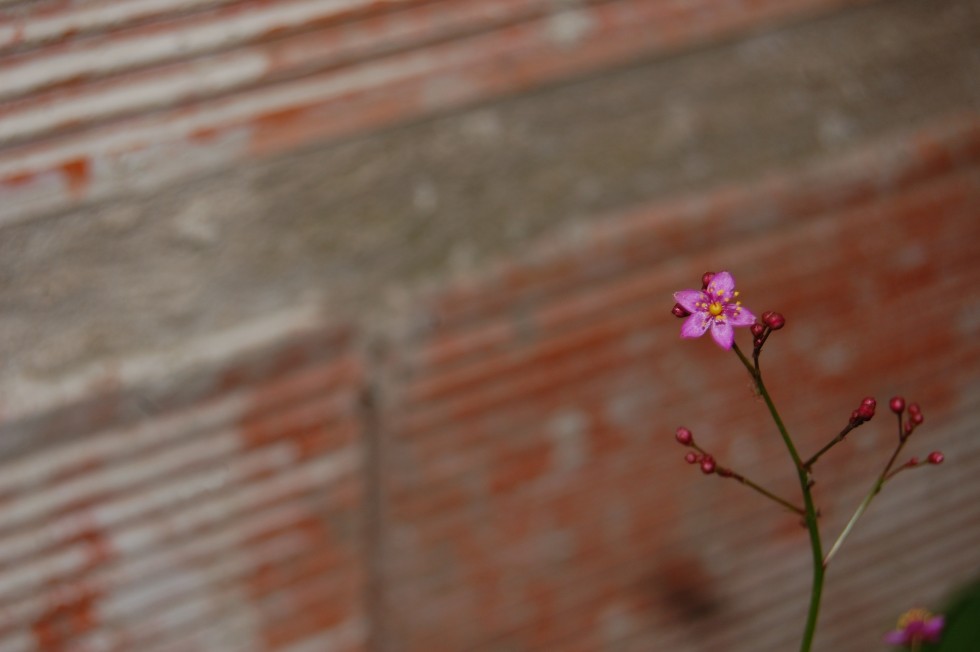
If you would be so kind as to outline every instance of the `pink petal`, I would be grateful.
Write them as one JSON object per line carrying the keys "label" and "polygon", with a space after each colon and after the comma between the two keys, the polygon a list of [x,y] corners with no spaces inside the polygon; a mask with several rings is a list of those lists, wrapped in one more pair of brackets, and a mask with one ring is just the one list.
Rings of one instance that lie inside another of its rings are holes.
{"label": "pink petal", "polygon": [[754,323],[756,318],[753,313],[752,313],[743,307],[737,313],[733,309],[728,316],[728,321],[734,326],[749,326]]}
{"label": "pink petal", "polygon": [[704,301],[704,292],[697,290],[683,290],[674,293],[675,301],[689,312],[694,313],[700,312],[703,310],[697,306],[697,303]]}
{"label": "pink petal", "polygon": [[935,616],[926,621],[923,625],[921,632],[924,639],[930,642],[937,642],[944,627],[945,621],[943,616]]}
{"label": "pink petal", "polygon": [[885,635],[883,641],[891,645],[903,645],[909,642],[907,634],[904,630],[896,630],[889,632]]}
{"label": "pink petal", "polygon": [[734,331],[731,325],[726,321],[714,321],[711,328],[712,332],[712,336],[718,345],[727,350],[732,348],[734,340]]}
{"label": "pink petal", "polygon": [[681,333],[681,338],[696,338],[702,336],[709,326],[711,322],[711,318],[709,314],[704,312],[696,312],[687,318],[682,326]]}
{"label": "pink petal", "polygon": [[[715,274],[709,286],[713,291],[712,296],[731,296],[735,289],[735,283],[734,279],[730,273],[725,271]],[[718,295],[718,290],[722,291],[722,295]]]}

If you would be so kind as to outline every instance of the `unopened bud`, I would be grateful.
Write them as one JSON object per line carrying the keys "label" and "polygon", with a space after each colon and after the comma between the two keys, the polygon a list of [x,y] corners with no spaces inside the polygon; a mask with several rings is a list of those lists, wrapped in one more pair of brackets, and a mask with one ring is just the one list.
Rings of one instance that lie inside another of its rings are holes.
{"label": "unopened bud", "polygon": [[705,272],[702,276],[702,289],[706,289],[713,279],[716,273],[713,272]]}
{"label": "unopened bud", "polygon": [[910,411],[909,419],[914,426],[918,426],[922,424],[924,420],[924,418],[921,412],[914,412],[914,413]]}
{"label": "unopened bud", "polygon": [[699,457],[696,453],[692,452],[688,452],[685,456],[685,461],[689,464],[693,464],[698,461]]}
{"label": "unopened bud", "polygon": [[890,410],[896,414],[902,414],[905,408],[905,399],[900,396],[896,396],[891,398],[889,402],[889,406]]}
{"label": "unopened bud", "polygon": [[751,324],[750,331],[754,338],[760,338],[764,334],[765,330],[765,326],[761,323],[757,323]]}
{"label": "unopened bud", "polygon": [[678,303],[675,303],[671,311],[674,316],[680,318],[684,318],[690,315],[691,313]]}
{"label": "unopened bud", "polygon": [[753,342],[754,348],[759,348],[763,345],[764,341],[762,338],[755,338]]}
{"label": "unopened bud", "polygon": [[679,427],[676,431],[676,438],[678,442],[685,446],[690,446],[693,441],[693,436],[690,430],[684,427]]}
{"label": "unopened bud", "polygon": [[709,455],[705,455],[702,459],[700,463],[701,470],[705,474],[710,474],[714,472],[716,468],[716,464],[714,458]]}
{"label": "unopened bud", "polygon": [[773,312],[767,313],[769,317],[763,316],[763,322],[772,330],[778,330],[784,327],[785,323],[785,317],[779,313]]}
{"label": "unopened bud", "polygon": [[916,403],[912,403],[908,405],[908,409],[910,413],[910,414],[914,414],[922,412],[921,411],[920,406]]}
{"label": "unopened bud", "polygon": [[910,467],[914,467],[918,465],[919,465],[919,460],[917,457],[913,457],[909,459],[909,460],[906,464],[906,466]]}
{"label": "unopened bud", "polygon": [[928,463],[935,465],[941,464],[944,460],[944,456],[942,452],[938,451],[933,451],[928,455],[927,459]]}
{"label": "unopened bud", "polygon": [[854,413],[862,421],[868,421],[875,415],[876,401],[873,397],[865,397]]}

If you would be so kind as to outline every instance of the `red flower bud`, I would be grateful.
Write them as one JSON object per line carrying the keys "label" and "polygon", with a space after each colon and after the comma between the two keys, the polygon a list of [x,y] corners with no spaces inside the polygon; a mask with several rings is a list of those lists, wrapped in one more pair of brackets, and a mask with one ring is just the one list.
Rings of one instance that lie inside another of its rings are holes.
{"label": "red flower bud", "polygon": [[936,465],[941,464],[944,460],[944,456],[942,452],[938,451],[934,451],[929,454],[927,459],[928,463]]}
{"label": "red flower bud", "polygon": [[685,456],[685,461],[690,464],[693,464],[697,462],[699,457],[696,453],[692,452],[688,452]]}
{"label": "red flower bud", "polygon": [[765,328],[764,324],[758,323],[751,324],[750,331],[754,338],[760,338],[764,334]]}
{"label": "red flower bud", "polygon": [[762,338],[757,338],[753,340],[754,348],[760,348],[763,344],[764,342]]}
{"label": "red flower bud", "polygon": [[919,460],[917,457],[913,457],[909,459],[909,460],[906,464],[906,466],[910,467],[914,467],[918,465],[919,464]]}
{"label": "red flower bud", "polygon": [[709,455],[705,455],[702,459],[700,465],[701,469],[704,474],[710,474],[714,472],[716,468],[716,464],[714,458]]}
{"label": "red flower bud", "polygon": [[870,397],[865,397],[862,401],[862,405],[867,405],[873,408],[877,407],[876,406],[876,399],[873,397],[868,396]]}
{"label": "red flower bud", "polygon": [[911,433],[913,429],[913,425],[909,422],[906,422],[903,429],[905,437],[908,437]]}
{"label": "red flower bud", "polygon": [[910,409],[910,414],[909,418],[913,425],[916,426],[923,424],[924,418],[921,412],[915,412],[913,413]]}
{"label": "red flower bud", "polygon": [[680,318],[684,318],[692,314],[679,304],[675,304],[671,311],[674,316]]}
{"label": "red flower bud", "polygon": [[875,412],[874,407],[864,404],[863,404],[855,411],[858,417],[863,421],[868,421],[874,416]]}
{"label": "red flower bud", "polygon": [[706,289],[713,279],[716,273],[713,272],[705,272],[702,276],[702,289]]}
{"label": "red flower bud", "polygon": [[693,436],[690,430],[684,427],[679,427],[676,431],[676,438],[678,442],[685,446],[690,446],[693,442]]}
{"label": "red flower bud", "polygon": [[891,398],[889,402],[889,408],[896,414],[902,414],[905,408],[905,399],[900,396],[896,396]]}
{"label": "red flower bud", "polygon": [[772,312],[768,314],[767,318],[764,314],[763,321],[771,330],[780,330],[785,324],[785,317],[779,313]]}
{"label": "red flower bud", "polygon": [[761,316],[761,320],[763,323],[767,323],[768,321],[775,313],[774,311],[764,311]]}
{"label": "red flower bud", "polygon": [[910,414],[920,413],[921,411],[920,406],[916,403],[911,403],[908,407]]}

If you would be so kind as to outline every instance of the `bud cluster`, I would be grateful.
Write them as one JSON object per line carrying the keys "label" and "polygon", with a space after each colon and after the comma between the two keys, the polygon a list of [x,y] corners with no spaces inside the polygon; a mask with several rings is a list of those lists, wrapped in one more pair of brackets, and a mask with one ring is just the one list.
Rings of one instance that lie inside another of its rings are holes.
{"label": "bud cluster", "polygon": [[[933,465],[938,465],[944,462],[945,456],[941,451],[932,451],[926,458],[924,462]],[[923,461],[914,456],[904,464],[904,468],[912,468],[923,464]]]}
{"label": "bud cluster", "polygon": [[[921,425],[924,421],[920,406],[916,403],[911,403],[906,406],[905,399],[899,395],[891,399],[889,403],[889,408],[899,417],[900,431],[900,437],[903,441],[908,438],[917,427]],[[908,419],[904,420],[903,415],[907,408]]]}
{"label": "bud cluster", "polygon": [[761,314],[760,320],[750,327],[750,331],[753,337],[754,350],[760,350],[765,342],[773,331],[782,329],[785,325],[785,317],[780,313],[772,311],[767,311]]}
{"label": "bud cluster", "polygon": [[714,473],[717,467],[714,458],[709,454],[703,454],[692,452],[688,452],[685,456],[685,461],[689,464],[699,464],[703,473],[708,474]]}
{"label": "bud cluster", "polygon": [[851,412],[850,423],[854,428],[870,420],[874,417],[876,406],[876,402],[875,398],[870,396],[864,398],[858,408]]}
{"label": "bud cluster", "polygon": [[[900,448],[904,444],[915,429],[925,421],[920,406],[916,403],[906,404],[904,397],[896,396],[889,400],[889,409],[899,417],[899,432]],[[900,467],[890,473],[889,477],[902,470],[919,466],[924,463],[935,465],[942,464],[946,456],[940,451],[933,451],[926,458],[924,462],[917,457],[912,457]],[[905,411],[909,412],[907,420],[903,418]]]}
{"label": "bud cluster", "polygon": [[711,474],[717,471],[721,475],[723,470],[718,468],[714,458],[709,454],[700,449],[694,442],[693,435],[690,430],[682,426],[677,428],[675,435],[676,440],[683,446],[694,448],[697,452],[691,451],[685,454],[685,461],[690,464],[699,464],[703,473],[707,474]]}

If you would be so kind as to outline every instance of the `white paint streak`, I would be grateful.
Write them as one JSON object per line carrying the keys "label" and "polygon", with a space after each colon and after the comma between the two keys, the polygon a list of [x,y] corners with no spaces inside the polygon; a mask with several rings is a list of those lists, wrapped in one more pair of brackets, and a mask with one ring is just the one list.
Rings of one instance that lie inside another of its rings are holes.
{"label": "white paint streak", "polygon": [[55,84],[78,78],[96,78],[142,66],[146,66],[236,46],[276,29],[298,28],[310,22],[328,18],[341,12],[370,5],[370,0],[298,0],[257,6],[253,9],[206,21],[196,20],[179,29],[141,33],[124,32],[69,48],[51,48],[37,56],[26,57],[17,65],[11,65],[0,71],[0,95],[7,97],[20,95]]}
{"label": "white paint streak", "polygon": [[66,125],[110,118],[115,115],[169,105],[204,94],[220,93],[260,79],[269,70],[269,61],[264,57],[251,51],[221,57],[195,66],[191,75],[185,70],[166,71],[133,80],[125,85],[116,86],[68,100],[49,102],[43,107],[32,106],[0,117],[0,145],[15,139],[21,140],[55,130]]}

